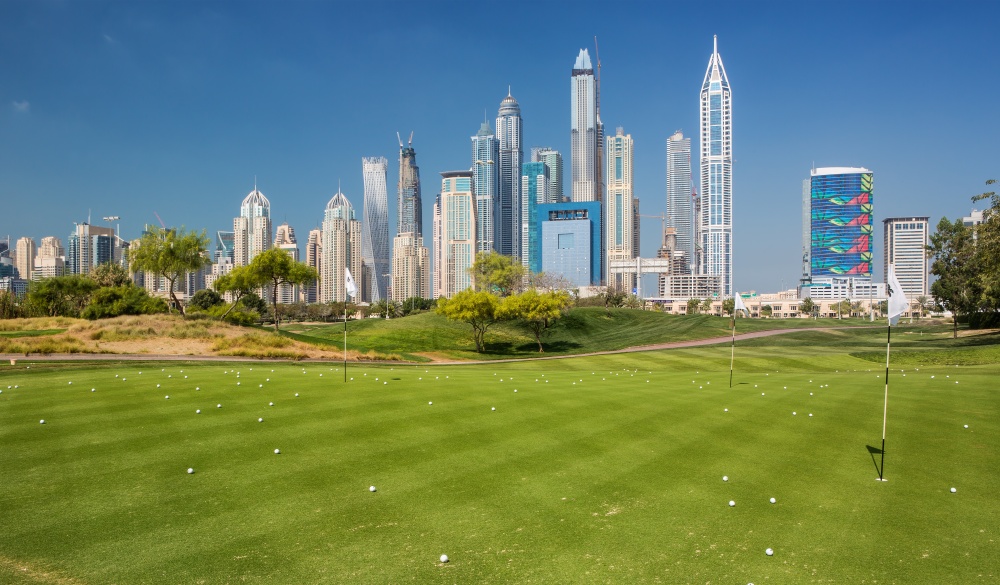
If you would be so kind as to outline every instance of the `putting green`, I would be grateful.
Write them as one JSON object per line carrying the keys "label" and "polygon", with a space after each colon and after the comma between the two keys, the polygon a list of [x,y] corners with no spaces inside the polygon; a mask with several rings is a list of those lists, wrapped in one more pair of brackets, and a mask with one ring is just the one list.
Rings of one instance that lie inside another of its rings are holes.
{"label": "putting green", "polygon": [[346,385],[339,364],[26,364],[0,369],[0,582],[133,583],[528,583],[532,582],[673,583],[964,583],[997,579],[999,514],[993,491],[999,477],[996,366],[909,366],[891,373],[885,483],[876,481],[882,423],[883,367],[841,351],[760,341],[738,353],[735,385],[729,389],[729,346],[557,360],[471,366],[350,366]]}

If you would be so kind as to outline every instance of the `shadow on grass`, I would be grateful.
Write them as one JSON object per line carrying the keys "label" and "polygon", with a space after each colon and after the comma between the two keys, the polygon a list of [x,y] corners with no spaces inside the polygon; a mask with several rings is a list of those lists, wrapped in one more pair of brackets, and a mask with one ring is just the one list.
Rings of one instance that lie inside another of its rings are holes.
{"label": "shadow on grass", "polygon": [[880,448],[869,445],[866,445],[867,449],[870,454],[873,464],[877,473],[881,476],[881,470],[877,461],[876,462],[875,454],[882,455],[884,451]]}

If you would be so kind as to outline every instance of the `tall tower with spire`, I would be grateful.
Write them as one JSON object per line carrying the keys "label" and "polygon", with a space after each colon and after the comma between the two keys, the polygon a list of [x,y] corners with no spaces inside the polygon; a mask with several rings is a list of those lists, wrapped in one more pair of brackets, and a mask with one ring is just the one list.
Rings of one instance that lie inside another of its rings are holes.
{"label": "tall tower with spire", "polygon": [[509,88],[507,97],[502,100],[496,121],[496,135],[499,151],[499,191],[497,201],[495,220],[495,248],[499,253],[521,259],[521,253],[521,172],[523,160],[522,133],[522,122],[519,105],[512,96]]}
{"label": "tall tower with spire", "polygon": [[700,177],[699,234],[701,251],[700,274],[720,276],[719,296],[726,297],[733,295],[732,194],[732,116],[731,91],[727,75],[717,48],[717,37],[715,37],[713,51],[709,61],[700,94]]}
{"label": "tall tower with spire", "polygon": [[496,233],[495,225],[499,185],[498,169],[499,149],[499,142],[492,132],[488,123],[484,120],[479,131],[472,139],[472,189],[475,202],[476,252],[488,252],[496,249],[495,237]]}
{"label": "tall tower with spire", "polygon": [[247,265],[257,254],[272,248],[272,228],[270,216],[270,202],[257,188],[256,179],[254,189],[244,199],[241,205],[240,216],[234,219],[234,242],[233,265],[238,266]]}
{"label": "tall tower with spire", "polygon": [[399,139],[400,151],[399,160],[398,203],[398,226],[397,233],[404,233],[411,232],[418,236],[422,236],[422,207],[419,169],[416,163],[415,151],[412,145],[413,134],[411,132],[408,144],[404,147],[401,139]]}
{"label": "tall tower with spire", "polygon": [[391,268],[387,200],[387,186],[386,181],[388,160],[383,157],[363,157],[364,201],[362,232],[362,245],[363,267],[362,298],[370,302],[385,301],[388,297],[388,282]]}
{"label": "tall tower with spire", "polygon": [[573,202],[601,201],[601,192],[599,178],[599,142],[598,120],[594,71],[587,49],[581,49],[572,70],[571,81],[571,194]]}

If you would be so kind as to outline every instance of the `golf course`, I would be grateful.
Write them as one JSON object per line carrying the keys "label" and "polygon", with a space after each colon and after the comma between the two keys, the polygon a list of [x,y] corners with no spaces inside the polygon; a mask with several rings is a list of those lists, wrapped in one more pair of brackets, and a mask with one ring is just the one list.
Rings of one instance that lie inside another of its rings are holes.
{"label": "golf course", "polygon": [[[951,339],[949,324],[893,327],[884,466],[881,482],[886,327],[795,332],[737,342],[730,387],[730,345],[466,365],[410,362],[348,363],[326,362],[41,361],[26,357],[0,369],[0,584],[371,583],[986,583],[1000,580],[1000,514],[994,490],[1000,479],[999,335],[988,332]],[[391,347],[372,332],[368,349],[419,357],[420,335],[407,347]],[[552,352],[589,347],[590,340],[560,332]],[[293,334],[338,340],[336,325]],[[518,358],[532,352],[530,338],[512,344]],[[601,348],[624,346],[609,333]],[[441,352],[467,358],[465,346]]]}

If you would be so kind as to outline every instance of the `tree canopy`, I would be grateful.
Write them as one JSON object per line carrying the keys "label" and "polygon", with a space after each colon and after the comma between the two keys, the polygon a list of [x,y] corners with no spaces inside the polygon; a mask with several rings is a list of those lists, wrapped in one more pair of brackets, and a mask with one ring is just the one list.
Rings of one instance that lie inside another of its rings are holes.
{"label": "tree canopy", "polygon": [[532,288],[519,294],[510,296],[504,299],[500,308],[500,315],[503,319],[514,320],[527,329],[533,334],[538,345],[538,351],[543,353],[542,337],[570,306],[570,297],[565,291],[553,291],[540,293]]}
{"label": "tree canopy", "polygon": [[980,308],[984,294],[984,287],[979,274],[979,266],[977,262],[977,246],[973,236],[973,230],[965,226],[961,219],[952,222],[943,217],[938,224],[935,233],[930,236],[931,245],[927,248],[934,257],[931,273],[938,277],[931,285],[931,292],[935,300],[943,308],[953,313],[953,336],[957,338],[958,317],[962,315],[967,316],[975,312]]}
{"label": "tree canopy", "polygon": [[476,291],[468,289],[458,293],[449,299],[439,299],[436,312],[450,319],[465,322],[472,326],[476,352],[484,352],[484,339],[487,329],[501,319],[500,308],[500,301],[497,296],[485,291]]}
{"label": "tree canopy", "polygon": [[277,295],[279,286],[284,285],[305,284],[318,278],[317,271],[303,263],[295,261],[285,250],[278,248],[272,248],[255,256],[248,266],[249,277],[252,281],[268,286],[274,317],[274,328],[278,331],[280,318],[277,308]]}
{"label": "tree canopy", "polygon": [[488,252],[479,252],[469,272],[473,279],[475,290],[480,291],[492,292],[502,297],[506,297],[516,293],[523,289],[523,284],[526,279],[527,271],[521,263],[512,257],[503,255],[493,251]]}
{"label": "tree canopy", "polygon": [[205,233],[187,232],[183,229],[155,228],[144,233],[137,245],[130,248],[128,252],[129,267],[134,272],[145,271],[163,278],[168,282],[170,297],[182,316],[185,315],[184,307],[176,295],[175,288],[177,280],[189,272],[197,271],[210,263],[207,251],[209,240]]}

